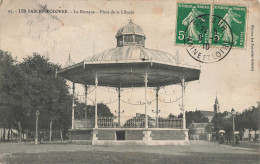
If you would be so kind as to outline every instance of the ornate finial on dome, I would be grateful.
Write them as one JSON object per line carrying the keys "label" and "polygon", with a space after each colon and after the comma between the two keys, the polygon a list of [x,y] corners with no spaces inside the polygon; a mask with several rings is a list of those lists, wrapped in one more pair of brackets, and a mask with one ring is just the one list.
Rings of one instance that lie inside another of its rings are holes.
{"label": "ornate finial on dome", "polygon": [[176,50],[176,53],[174,59],[177,64],[187,64],[184,60],[180,55],[178,50]]}
{"label": "ornate finial on dome", "polygon": [[68,60],[65,65],[64,67],[68,67],[74,64],[75,64],[71,59],[70,53],[68,59]]}
{"label": "ornate finial on dome", "polygon": [[132,18],[129,18],[129,23],[133,23]]}

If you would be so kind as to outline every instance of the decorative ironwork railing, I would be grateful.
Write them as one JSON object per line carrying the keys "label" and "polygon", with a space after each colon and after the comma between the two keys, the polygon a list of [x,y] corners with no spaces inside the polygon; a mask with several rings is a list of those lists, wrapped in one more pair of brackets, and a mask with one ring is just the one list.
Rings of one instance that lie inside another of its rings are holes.
{"label": "decorative ironwork railing", "polygon": [[130,128],[144,128],[145,126],[145,118],[132,118],[128,120],[124,123],[123,127]]}
{"label": "decorative ironwork railing", "polygon": [[[132,118],[126,121],[125,122],[123,126],[123,127],[130,128],[145,128],[145,117],[139,117],[135,118],[136,117]],[[148,126],[149,128],[153,128],[157,126],[156,125],[155,119],[149,117],[148,120]]]}
{"label": "decorative ironwork railing", "polygon": [[183,127],[183,123],[182,118],[165,119],[160,118],[158,120],[158,128],[181,128]]}
{"label": "decorative ironwork railing", "polygon": [[[121,117],[121,125],[118,125],[118,119],[117,119],[114,117],[98,117],[98,127],[101,128],[114,128],[118,127],[125,128],[145,128],[145,117]],[[183,127],[183,123],[182,118],[176,118],[170,119],[158,118],[158,124],[155,118],[148,117],[148,128],[181,128]],[[89,118],[87,119],[74,119],[74,127],[75,129],[88,128],[94,128],[95,123],[95,119],[93,118]]]}
{"label": "decorative ironwork railing", "polygon": [[114,117],[98,117],[98,127],[101,128],[112,128],[116,126],[115,122],[114,121]]}

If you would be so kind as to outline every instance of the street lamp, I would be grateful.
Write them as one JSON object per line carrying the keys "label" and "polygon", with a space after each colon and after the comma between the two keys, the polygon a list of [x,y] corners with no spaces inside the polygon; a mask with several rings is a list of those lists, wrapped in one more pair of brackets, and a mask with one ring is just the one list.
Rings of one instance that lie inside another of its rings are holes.
{"label": "street lamp", "polygon": [[38,109],[36,112],[36,131],[35,144],[38,144],[38,119],[40,112]]}
{"label": "street lamp", "polygon": [[118,115],[118,124],[119,128],[121,123],[120,122],[120,118],[121,116],[119,115],[125,112],[123,109],[123,111],[119,111],[115,110],[115,113],[119,114]]}
{"label": "street lamp", "polygon": [[235,126],[234,121],[235,111],[232,107],[231,113],[233,118],[233,146],[235,142]]}
{"label": "street lamp", "polygon": [[87,120],[87,106],[84,108],[83,108],[85,115],[84,113],[85,117],[85,120]]}

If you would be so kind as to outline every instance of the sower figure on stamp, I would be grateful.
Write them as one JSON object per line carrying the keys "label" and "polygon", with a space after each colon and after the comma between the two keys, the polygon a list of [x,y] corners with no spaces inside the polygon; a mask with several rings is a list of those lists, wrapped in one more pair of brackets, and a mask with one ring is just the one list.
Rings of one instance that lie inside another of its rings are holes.
{"label": "sower figure on stamp", "polygon": [[[203,15],[203,13],[197,10],[198,9],[194,6],[193,6],[191,11],[188,15],[182,22],[182,24],[186,26],[188,25],[189,25],[187,31],[188,32],[188,36],[192,37],[192,40],[196,40],[195,41],[199,40],[199,36],[200,32],[196,29],[195,25],[192,22],[190,25],[188,24],[199,16],[199,15]],[[200,20],[205,21],[204,19],[200,18],[198,19],[202,19]]]}
{"label": "sower figure on stamp", "polygon": [[[239,24],[243,23],[240,21],[236,19],[239,17],[240,17],[240,15],[233,12],[232,8],[229,8],[228,12],[225,15],[223,19],[226,21],[226,24],[227,22],[232,30],[232,23],[234,22]],[[228,30],[224,30],[224,34],[222,40],[225,41],[230,42],[232,37],[232,35],[230,31]],[[235,45],[237,42],[237,40],[239,37],[233,33],[233,41]],[[223,22],[221,21],[220,21],[219,24]]]}

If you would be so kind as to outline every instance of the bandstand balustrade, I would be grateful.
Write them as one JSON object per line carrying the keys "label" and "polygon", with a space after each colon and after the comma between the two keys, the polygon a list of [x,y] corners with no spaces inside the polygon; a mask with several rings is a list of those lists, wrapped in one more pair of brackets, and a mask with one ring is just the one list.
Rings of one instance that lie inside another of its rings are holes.
{"label": "bandstand balustrade", "polygon": [[[145,117],[139,118],[131,118],[127,120],[121,125],[120,127],[116,121],[115,117],[98,117],[98,128],[145,128]],[[183,127],[183,123],[182,118],[165,119],[159,118],[158,121],[158,127],[156,124],[156,119],[150,118],[148,118],[148,128],[165,128],[182,129]],[[74,127],[75,129],[94,128],[95,122],[95,118],[89,118],[87,119],[74,119]]]}

